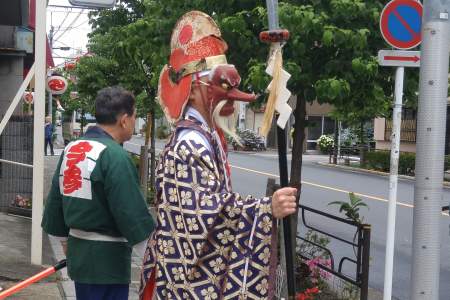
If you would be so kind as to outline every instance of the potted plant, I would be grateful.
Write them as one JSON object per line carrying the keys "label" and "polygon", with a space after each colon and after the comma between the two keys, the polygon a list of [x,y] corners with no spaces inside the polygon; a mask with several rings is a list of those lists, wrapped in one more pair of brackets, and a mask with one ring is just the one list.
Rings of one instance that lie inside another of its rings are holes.
{"label": "potted plant", "polygon": [[32,199],[23,196],[18,194],[9,206],[8,211],[9,214],[18,215],[27,217],[31,217],[32,211]]}

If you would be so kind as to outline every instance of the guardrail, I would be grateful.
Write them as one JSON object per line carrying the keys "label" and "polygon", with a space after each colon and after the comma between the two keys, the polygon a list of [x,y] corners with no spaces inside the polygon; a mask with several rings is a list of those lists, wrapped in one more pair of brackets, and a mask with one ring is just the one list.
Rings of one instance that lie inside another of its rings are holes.
{"label": "guardrail", "polygon": [[[360,300],[368,300],[369,265],[370,255],[370,244],[371,226],[368,224],[362,224],[339,217],[311,208],[303,205],[299,205],[303,225],[307,228],[314,231],[344,243],[355,249],[356,247],[356,258],[342,257],[336,269],[336,267],[334,258],[331,250],[306,239],[300,236],[296,237],[306,243],[308,243],[325,251],[330,256],[331,266],[329,267],[320,263],[320,262],[316,265],[321,269],[332,274],[341,279],[360,288]],[[322,216],[335,221],[355,227],[355,240],[348,240],[320,229],[309,224],[306,219],[306,212]],[[355,275],[352,277],[343,273],[342,270],[343,266],[346,261],[356,264]],[[304,259],[312,259],[312,257],[307,257],[303,255],[299,255]]]}

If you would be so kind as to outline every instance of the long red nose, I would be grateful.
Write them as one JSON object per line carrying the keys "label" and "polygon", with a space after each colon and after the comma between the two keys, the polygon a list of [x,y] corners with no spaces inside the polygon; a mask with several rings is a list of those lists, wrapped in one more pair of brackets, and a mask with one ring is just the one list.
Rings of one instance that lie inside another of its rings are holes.
{"label": "long red nose", "polygon": [[256,100],[256,95],[253,93],[246,93],[241,91],[237,88],[232,88],[231,90],[227,92],[226,97],[229,100],[237,101],[250,102]]}

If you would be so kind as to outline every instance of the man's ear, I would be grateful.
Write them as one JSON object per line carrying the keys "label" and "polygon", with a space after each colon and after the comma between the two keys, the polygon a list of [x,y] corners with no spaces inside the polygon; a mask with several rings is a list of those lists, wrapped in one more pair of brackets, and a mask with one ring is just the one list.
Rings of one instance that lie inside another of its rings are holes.
{"label": "man's ear", "polygon": [[128,116],[126,113],[124,113],[120,115],[118,119],[119,124],[118,125],[123,128],[127,127],[126,126],[126,120]]}

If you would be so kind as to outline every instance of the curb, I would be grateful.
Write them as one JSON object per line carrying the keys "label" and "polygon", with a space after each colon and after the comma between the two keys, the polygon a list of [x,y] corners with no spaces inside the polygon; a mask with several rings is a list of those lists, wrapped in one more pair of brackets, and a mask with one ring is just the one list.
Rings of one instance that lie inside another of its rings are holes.
{"label": "curb", "polygon": [[[378,175],[379,176],[387,177],[391,174],[385,172],[373,170],[358,168],[348,166],[338,165],[328,163],[320,162],[316,162],[318,165],[330,168],[345,170],[354,173]],[[415,177],[411,176],[403,175],[398,175],[398,179],[399,178],[404,180],[415,181]],[[450,188],[450,182],[444,181],[443,180],[443,184],[444,188]]]}
{"label": "curb", "polygon": [[[60,272],[59,277],[58,284],[61,295],[63,299],[75,299],[76,295],[75,294],[75,288],[73,283],[69,277],[67,271],[67,267],[58,271]],[[54,260],[59,261],[66,258],[61,246],[58,238],[54,236],[48,235],[49,241],[54,254],[53,256]]]}

